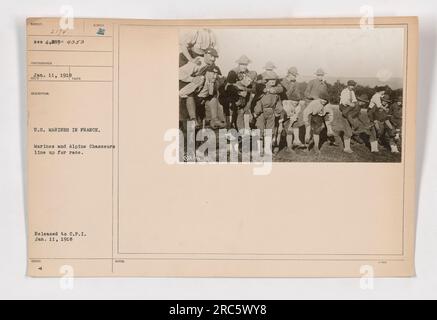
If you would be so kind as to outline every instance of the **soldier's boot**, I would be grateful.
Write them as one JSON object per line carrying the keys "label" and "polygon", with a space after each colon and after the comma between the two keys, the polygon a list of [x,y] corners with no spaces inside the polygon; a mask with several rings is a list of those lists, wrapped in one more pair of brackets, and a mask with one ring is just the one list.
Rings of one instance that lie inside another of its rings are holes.
{"label": "soldier's boot", "polygon": [[218,105],[216,102],[215,104],[211,104],[210,109],[211,114],[211,118],[210,125],[212,129],[220,129],[224,128],[224,124],[218,119]]}
{"label": "soldier's boot", "polygon": [[250,130],[250,116],[249,114],[245,114],[243,115],[244,123],[244,128],[246,131]]}
{"label": "soldier's boot", "polygon": [[392,144],[391,147],[391,152],[394,153],[399,153],[399,149],[398,149],[397,145]]}
{"label": "soldier's boot", "polygon": [[351,148],[351,139],[349,138],[350,139],[345,138],[344,140],[344,144],[345,146],[344,151],[345,153],[349,153],[349,154],[353,153],[353,150]]}
{"label": "soldier's boot", "polygon": [[198,130],[201,126],[198,121],[197,119],[196,112],[196,107],[195,103],[194,98],[190,97],[188,97],[186,101],[186,104],[188,113],[190,120],[195,122],[195,126]]}
{"label": "soldier's boot", "polygon": [[278,128],[274,128],[273,133],[272,146],[272,150],[273,154],[277,154],[279,151],[279,147],[280,137],[279,133]]}
{"label": "soldier's boot", "polygon": [[279,145],[278,138],[275,138],[272,142],[272,150],[273,154],[277,155],[275,154],[279,153]]}
{"label": "soldier's boot", "polygon": [[321,152],[319,146],[320,140],[320,136],[315,134],[313,135],[314,143],[314,153],[315,151],[316,155],[319,155]]}
{"label": "soldier's boot", "polygon": [[226,119],[226,129],[230,130],[231,128],[232,130],[232,116],[227,116]]}
{"label": "soldier's boot", "polygon": [[263,157],[264,155],[264,149],[263,138],[262,138],[258,140],[257,143],[258,151],[260,156]]}
{"label": "soldier's boot", "polygon": [[378,147],[378,142],[376,141],[371,141],[371,152],[373,153],[377,153],[379,152]]}
{"label": "soldier's boot", "polygon": [[364,142],[359,135],[360,134],[354,134],[352,137],[352,138],[356,143],[360,144],[364,144]]}
{"label": "soldier's boot", "polygon": [[335,137],[335,133],[334,132],[331,124],[326,124],[327,132],[327,138],[330,146],[339,146],[336,143]]}
{"label": "soldier's boot", "polygon": [[286,136],[288,151],[292,151],[293,145],[293,135],[291,134],[287,134],[287,138]]}
{"label": "soldier's boot", "polygon": [[331,124],[326,124],[327,132],[327,136],[330,137],[334,137],[335,135],[335,133],[334,132]]}
{"label": "soldier's boot", "polygon": [[335,136],[328,136],[327,138],[329,142],[329,145],[332,146],[336,147],[339,145],[336,143]]}
{"label": "soldier's boot", "polygon": [[300,148],[304,147],[304,146],[300,139],[299,134],[300,136],[299,128],[293,128],[293,133],[294,137],[293,146]]}

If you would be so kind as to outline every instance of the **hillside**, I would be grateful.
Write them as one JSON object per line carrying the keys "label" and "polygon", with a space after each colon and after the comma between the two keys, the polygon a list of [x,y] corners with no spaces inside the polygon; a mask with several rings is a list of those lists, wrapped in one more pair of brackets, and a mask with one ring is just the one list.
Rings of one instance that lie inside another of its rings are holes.
{"label": "hillside", "polygon": [[[394,90],[403,88],[403,78],[392,78],[385,82],[381,81],[377,78],[365,77],[332,77],[326,76],[326,81],[331,84],[332,84],[339,80],[342,83],[346,84],[348,80],[355,80],[359,85],[364,86],[368,86],[372,88],[376,86],[383,86],[387,85]],[[298,80],[300,82],[308,82],[315,77],[300,76]]]}

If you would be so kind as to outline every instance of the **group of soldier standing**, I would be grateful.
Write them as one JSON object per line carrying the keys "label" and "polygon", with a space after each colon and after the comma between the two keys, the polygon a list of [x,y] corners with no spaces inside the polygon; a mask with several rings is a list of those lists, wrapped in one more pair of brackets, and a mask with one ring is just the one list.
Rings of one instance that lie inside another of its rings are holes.
{"label": "group of soldier standing", "polygon": [[[402,122],[402,96],[390,97],[386,91],[386,87],[375,87],[375,93],[370,99],[366,94],[356,96],[357,83],[353,80],[348,81],[347,86],[340,94],[339,113],[334,112],[334,106],[330,104],[330,98],[323,68],[316,70],[314,79],[307,84],[305,91],[301,93],[297,80],[299,75],[297,67],[290,67],[285,77],[280,79],[275,71],[276,67],[272,62],[266,62],[263,72],[259,74],[249,68],[252,61],[243,54],[236,62],[236,66],[224,78],[216,62],[218,55],[214,33],[208,29],[194,30],[183,38],[181,43],[179,79],[180,117],[182,128],[186,128],[187,123],[191,123],[197,128],[209,127],[213,129],[234,129],[240,132],[252,129],[259,129],[262,138],[267,130],[273,134],[273,152],[279,151],[280,140],[282,136],[286,136],[286,151],[308,148],[310,144],[316,153],[320,153],[320,134],[325,130],[328,143],[336,147],[335,133],[333,129],[334,116],[341,116],[342,132],[343,152],[352,153],[351,140],[363,144],[362,136],[366,136],[370,145],[370,152],[375,153],[379,152],[379,144],[387,146],[392,153],[398,153]],[[362,109],[366,109],[369,121],[363,121]]]}

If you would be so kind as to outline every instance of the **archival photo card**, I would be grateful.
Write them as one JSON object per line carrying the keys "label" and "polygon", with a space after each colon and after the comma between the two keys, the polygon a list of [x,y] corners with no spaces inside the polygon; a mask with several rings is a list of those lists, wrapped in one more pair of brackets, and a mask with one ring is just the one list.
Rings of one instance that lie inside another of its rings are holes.
{"label": "archival photo card", "polygon": [[67,274],[79,277],[364,277],[414,277],[415,210],[415,174],[418,41],[418,19],[414,17],[385,17],[363,22],[361,18],[240,20],[154,20],[31,18],[27,19],[28,193],[28,275],[35,277],[62,277]]}

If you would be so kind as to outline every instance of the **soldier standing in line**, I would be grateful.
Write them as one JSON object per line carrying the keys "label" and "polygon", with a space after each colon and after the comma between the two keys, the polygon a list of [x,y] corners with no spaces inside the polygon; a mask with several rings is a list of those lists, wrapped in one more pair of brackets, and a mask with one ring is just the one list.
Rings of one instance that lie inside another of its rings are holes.
{"label": "soldier standing in line", "polygon": [[351,146],[351,139],[353,135],[353,129],[354,117],[352,116],[358,101],[355,94],[355,88],[357,84],[354,80],[349,80],[345,89],[341,92],[339,109],[342,115],[342,120],[344,131],[344,152],[349,153],[353,153]]}
{"label": "soldier standing in line", "polygon": [[361,94],[357,99],[357,103],[355,107],[351,110],[349,114],[349,118],[351,122],[353,134],[352,137],[359,143],[363,144],[365,142],[360,138],[359,138],[358,134],[364,134],[368,136],[372,152],[378,152],[378,138],[375,130],[373,130],[374,124],[372,120],[370,125],[364,122],[360,117],[362,113],[362,109],[368,109],[367,113],[374,113],[368,107],[370,102],[367,94]]}
{"label": "soldier standing in line", "polygon": [[277,68],[273,62],[269,61],[268,61],[263,68],[265,70],[261,75],[264,79],[264,77],[266,73],[275,72],[273,71]]}
{"label": "soldier standing in line", "polygon": [[374,107],[381,108],[382,106],[382,102],[381,100],[382,98],[385,94],[386,88],[381,86],[377,86],[375,89],[376,93],[372,96],[369,107],[369,109],[373,109]]}
{"label": "soldier standing in line", "polygon": [[213,129],[220,129],[225,127],[224,123],[219,120],[219,116],[218,114],[219,110],[218,95],[218,79],[221,75],[221,70],[215,65],[211,65],[213,66],[208,67],[205,74],[205,81],[203,86],[200,91],[195,98],[196,106],[202,110],[202,118],[204,119],[204,123],[209,123],[209,126]]}
{"label": "soldier standing in line", "polygon": [[203,57],[205,53],[208,48],[216,48],[217,44],[216,37],[212,30],[205,28],[202,29],[189,31],[181,38],[180,46],[179,67],[181,67],[188,63],[188,62],[199,63],[199,57]]}
{"label": "soldier standing in line", "polygon": [[326,72],[321,68],[316,71],[315,76],[316,74],[317,78],[312,80],[309,82],[305,91],[305,98],[309,100],[312,100],[319,99],[322,93],[323,94],[328,93],[328,87],[325,78]]}
{"label": "soldier standing in line", "polygon": [[[300,102],[301,100],[299,95],[293,93],[288,100],[283,100],[282,103],[283,109],[280,121],[279,122],[279,129],[278,136],[281,137],[282,132],[285,131],[286,135],[287,148],[289,152],[293,151],[293,146],[301,145],[299,138],[299,129],[292,126],[298,121],[298,118],[301,113],[301,106]],[[295,143],[297,139],[298,143]],[[296,128],[297,130],[297,135],[296,132]]]}
{"label": "soldier standing in line", "polygon": [[[246,55],[242,55],[236,62],[237,66],[229,72],[224,85],[220,89],[220,102],[223,106],[226,119],[226,126],[228,129],[237,128],[237,124],[238,112],[241,106],[245,107],[251,96],[253,77],[254,72],[249,70],[248,65],[252,62]],[[255,77],[256,79],[256,72]]]}
{"label": "soldier standing in line", "polygon": [[240,82],[241,87],[240,87],[240,99],[241,103],[237,105],[237,112],[236,127],[239,131],[243,129],[247,130],[250,129],[250,123],[251,113],[250,109],[252,102],[254,98],[254,87],[257,76],[256,71],[249,71],[245,76]]}
{"label": "soldier standing in line", "polygon": [[268,61],[264,67],[265,70],[261,75],[262,84],[264,85],[263,93],[278,94],[278,95],[282,94],[284,90],[283,86],[278,83],[278,79],[277,77],[275,86],[269,87],[267,89],[265,82],[265,77],[270,75],[275,74],[274,69],[276,69],[276,67],[273,62]]}
{"label": "soldier standing in line", "polygon": [[381,107],[374,106],[368,110],[368,115],[369,119],[372,123],[371,134],[371,153],[378,153],[378,140],[385,144],[390,145],[391,153],[399,153],[399,150],[394,140],[395,135],[393,126],[390,121],[390,117],[388,113],[388,107],[391,102],[389,95],[383,95],[381,98]]}
{"label": "soldier standing in line", "polygon": [[[254,95],[251,103],[250,108],[252,115],[254,115],[255,107],[258,101],[267,93],[281,95],[284,91],[284,87],[279,84],[277,80],[275,86],[266,88],[266,84],[265,77],[272,73],[277,74],[273,71],[277,67],[271,62],[267,62],[264,67],[265,71],[261,74],[257,75],[256,82],[253,83],[253,91]],[[256,127],[256,121],[255,117],[252,117],[251,127]]]}
{"label": "soldier standing in line", "polygon": [[395,102],[391,104],[388,111],[390,116],[391,116],[390,121],[394,127],[395,131],[395,141],[400,142],[401,138],[402,123],[403,103],[403,98],[402,94],[396,98]]}
{"label": "soldier standing in line", "polygon": [[[265,82],[265,91],[257,102],[254,109],[254,118],[256,122],[256,127],[260,130],[261,134],[261,139],[265,141],[265,130],[271,130],[274,135],[276,119],[279,118],[282,112],[282,105],[279,94],[275,93],[272,93],[277,85],[278,75],[273,71],[266,71],[263,75],[263,79]],[[259,144],[259,150],[263,150]]]}
{"label": "soldier standing in line", "polygon": [[[179,72],[180,104],[182,121],[186,121],[186,120],[195,122],[196,129],[201,127],[198,116],[202,114],[204,104],[199,105],[199,97],[201,101],[211,100],[208,104],[212,117],[210,122],[212,127],[222,127],[222,123],[218,119],[218,103],[216,103],[217,97],[215,85],[216,78],[211,74],[220,73],[219,69],[215,66],[215,62],[218,57],[217,51],[213,48],[209,48],[205,50],[205,56],[199,60],[200,64],[196,62],[190,62],[179,68]],[[206,76],[208,71],[210,75]],[[217,69],[212,70],[214,67]]]}
{"label": "soldier standing in line", "polygon": [[320,134],[326,126],[327,132],[332,132],[332,123],[334,119],[334,114],[332,108],[329,104],[329,97],[327,93],[321,93],[319,98],[312,101],[306,108],[303,112],[303,117],[306,129],[305,140],[306,144],[309,144],[312,137],[314,144],[314,149],[316,154],[320,154]]}
{"label": "soldier standing in line", "polygon": [[231,70],[235,72],[236,72],[238,76],[238,80],[242,80],[246,74],[247,76],[249,72],[250,71],[248,67],[251,62],[252,62],[246,55],[242,55],[238,60],[236,60],[237,65],[238,66]]}
{"label": "soldier standing in line", "polygon": [[287,75],[282,79],[280,83],[283,87],[284,91],[282,95],[283,100],[287,100],[288,99],[293,95],[297,94],[301,95],[300,94],[297,84],[297,78],[299,74],[297,69],[296,67],[292,67],[287,70]]}
{"label": "soldier standing in line", "polygon": [[[297,84],[297,78],[299,74],[296,67],[292,67],[288,69],[286,77],[282,79],[281,84],[284,89],[284,91],[281,95],[282,102],[283,101],[289,100],[294,107],[293,108],[296,112],[297,119],[291,124],[292,128],[289,128],[292,132],[293,135],[288,137],[288,141],[292,141],[294,147],[300,148],[304,146],[300,139],[300,127],[304,126],[303,122],[302,111],[305,106],[305,102],[301,94]],[[296,98],[298,101],[299,106],[294,106]]]}

